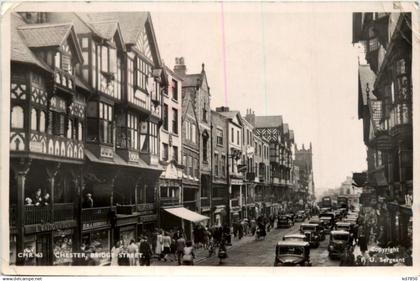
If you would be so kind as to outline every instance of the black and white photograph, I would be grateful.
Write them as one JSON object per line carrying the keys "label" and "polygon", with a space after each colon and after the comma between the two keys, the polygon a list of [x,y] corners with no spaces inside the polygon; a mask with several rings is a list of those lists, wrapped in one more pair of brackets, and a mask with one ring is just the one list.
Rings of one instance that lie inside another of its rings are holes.
{"label": "black and white photograph", "polygon": [[260,267],[413,267],[415,232],[414,174],[413,133],[413,89],[414,81],[413,44],[419,40],[418,15],[395,1],[365,12],[363,8],[319,10],[316,3],[307,4],[314,9],[284,10],[280,4],[259,2],[243,3],[216,2],[204,4],[210,8],[193,11],[202,4],[162,3],[149,7],[137,2],[134,8],[123,2],[115,9],[93,9],[86,2],[60,9],[26,3],[9,10],[7,26],[10,43],[6,50],[10,55],[6,62],[7,72],[2,74],[8,90],[2,92],[2,213],[3,246],[7,249],[7,266],[29,270],[47,266],[52,272],[56,268],[83,266],[92,270],[126,268],[139,274],[147,267],[201,268]]}

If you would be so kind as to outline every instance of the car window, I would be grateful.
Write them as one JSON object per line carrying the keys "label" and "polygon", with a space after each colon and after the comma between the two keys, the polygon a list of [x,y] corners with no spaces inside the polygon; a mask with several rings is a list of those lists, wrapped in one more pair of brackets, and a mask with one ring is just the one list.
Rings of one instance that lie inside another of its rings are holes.
{"label": "car window", "polygon": [[348,235],[346,234],[336,234],[334,235],[333,236],[333,240],[344,241],[348,240]]}
{"label": "car window", "polygon": [[278,251],[278,254],[282,255],[285,254],[302,255],[304,252],[304,251],[302,247],[280,247]]}

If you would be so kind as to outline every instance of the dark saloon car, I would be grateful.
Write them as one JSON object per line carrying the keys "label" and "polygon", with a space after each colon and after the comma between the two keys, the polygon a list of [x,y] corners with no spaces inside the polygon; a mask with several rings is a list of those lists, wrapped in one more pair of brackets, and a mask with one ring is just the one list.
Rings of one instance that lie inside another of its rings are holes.
{"label": "dark saloon car", "polygon": [[311,266],[310,257],[310,252],[309,243],[300,241],[281,241],[277,243],[275,257],[274,266]]}

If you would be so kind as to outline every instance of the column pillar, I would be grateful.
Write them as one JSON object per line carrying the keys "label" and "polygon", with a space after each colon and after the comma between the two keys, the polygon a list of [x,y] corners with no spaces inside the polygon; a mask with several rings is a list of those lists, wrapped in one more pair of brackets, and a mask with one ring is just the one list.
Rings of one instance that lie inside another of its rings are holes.
{"label": "column pillar", "polygon": [[[50,207],[50,222],[54,224],[55,194],[55,178],[61,166],[61,163],[55,163],[49,167],[46,167],[46,170],[48,178],[47,180],[49,184],[50,198],[51,198]],[[50,265],[54,264],[53,263],[53,254],[52,252],[54,248],[54,238],[53,231],[51,231],[49,235],[50,235],[50,247],[51,252],[47,258],[47,263]]]}
{"label": "column pillar", "polygon": [[[30,169],[31,163],[31,159],[20,158],[18,164],[13,167],[15,171],[17,184],[17,196],[16,215],[17,213],[16,222],[17,231],[16,248],[16,253],[23,253],[24,247],[24,237],[25,211],[24,207],[25,191],[26,176]],[[16,265],[24,265],[24,258],[19,258],[17,254],[16,261]]]}

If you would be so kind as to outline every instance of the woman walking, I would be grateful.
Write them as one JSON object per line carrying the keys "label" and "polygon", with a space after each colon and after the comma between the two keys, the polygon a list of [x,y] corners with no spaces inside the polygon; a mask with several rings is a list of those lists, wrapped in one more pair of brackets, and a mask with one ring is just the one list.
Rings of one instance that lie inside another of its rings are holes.
{"label": "woman walking", "polygon": [[158,256],[158,260],[161,260],[162,256],[163,244],[163,231],[158,231],[156,241],[155,254]]}
{"label": "woman walking", "polygon": [[120,253],[121,247],[120,241],[117,241],[114,246],[111,250],[111,266],[118,266],[118,258]]}
{"label": "woman walking", "polygon": [[182,261],[183,259],[183,265],[194,265],[194,261],[195,255],[194,250],[192,246],[192,242],[190,240],[186,242],[186,247],[184,247],[183,256]]}
{"label": "woman walking", "polygon": [[[168,234],[167,232],[164,232],[162,239],[163,249],[163,253],[164,257],[163,258],[165,262],[169,259],[169,255],[171,251],[170,249],[171,245],[171,238]],[[171,259],[170,261],[172,261]]]}

